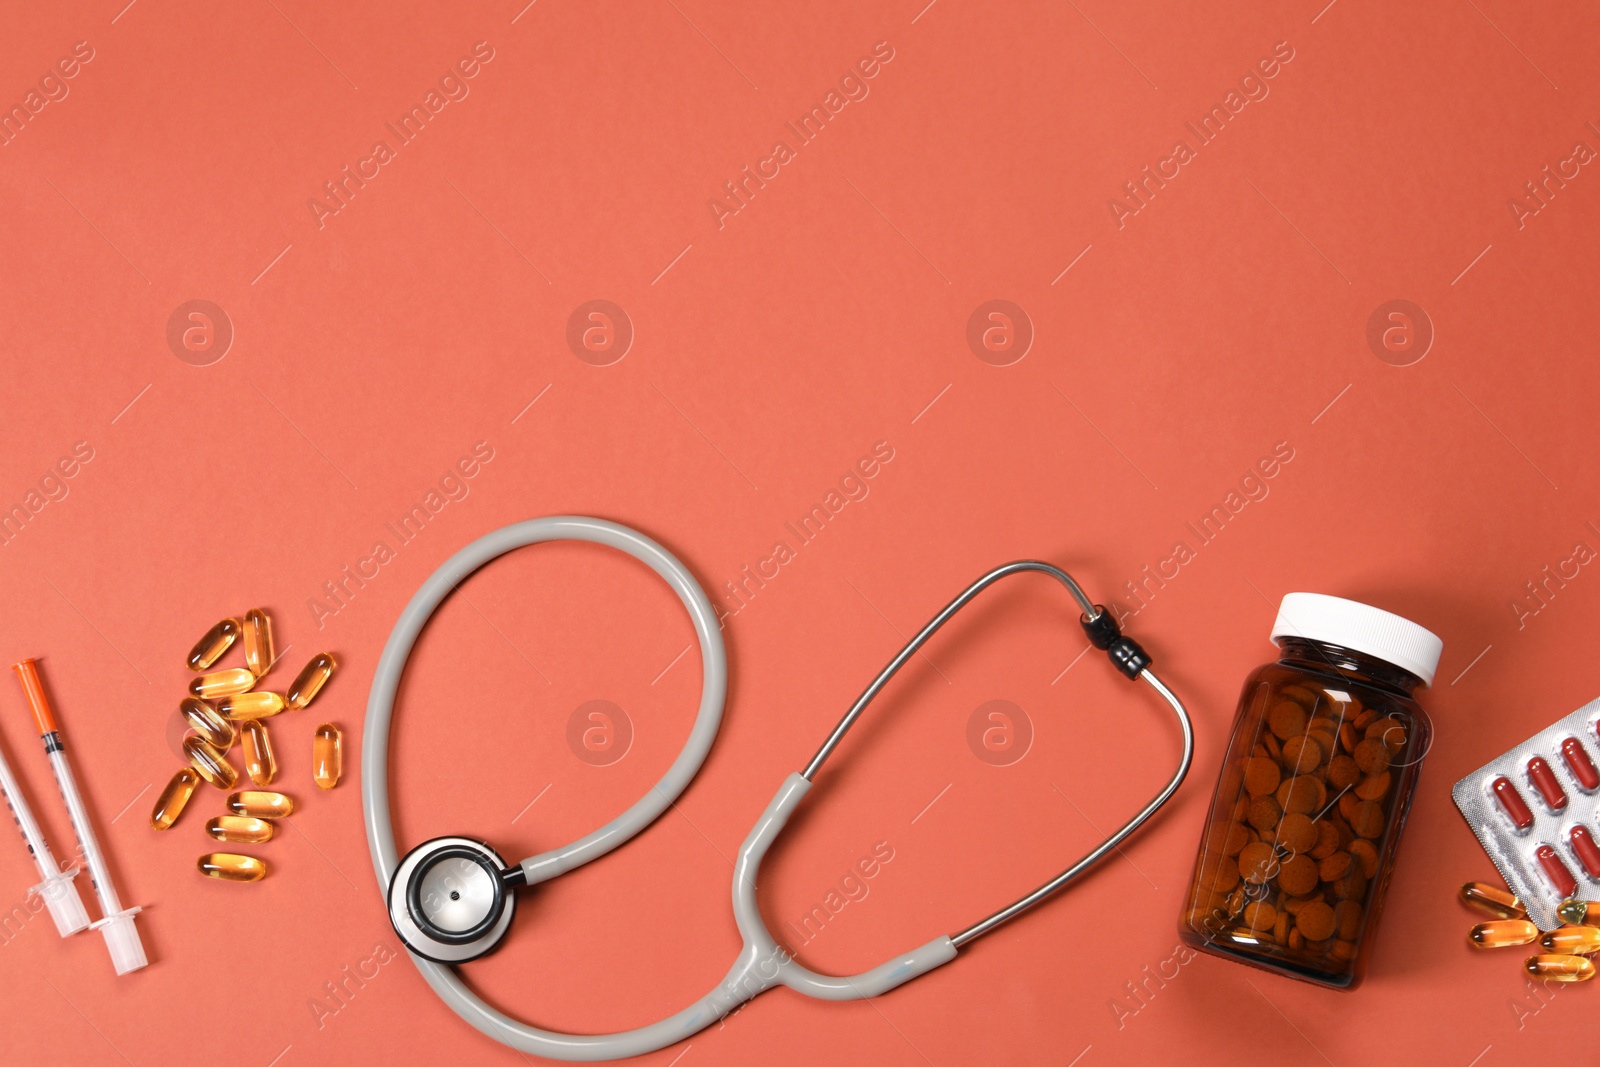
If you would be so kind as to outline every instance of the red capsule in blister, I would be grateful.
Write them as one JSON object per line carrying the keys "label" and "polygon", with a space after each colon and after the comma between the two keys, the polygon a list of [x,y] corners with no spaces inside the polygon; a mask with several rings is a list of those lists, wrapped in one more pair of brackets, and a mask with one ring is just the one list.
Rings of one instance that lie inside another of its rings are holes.
{"label": "red capsule in blister", "polygon": [[1565,790],[1561,786],[1548,762],[1543,757],[1535,756],[1528,761],[1526,769],[1529,780],[1551,810],[1558,812],[1566,808],[1568,800]]}
{"label": "red capsule in blister", "polygon": [[1578,887],[1576,881],[1552,846],[1546,844],[1538,847],[1535,855],[1546,877],[1563,899],[1570,898]]}
{"label": "red capsule in blister", "polygon": [[1600,879],[1600,846],[1586,826],[1579,825],[1571,830],[1569,837],[1571,846],[1580,864],[1591,878]]}
{"label": "red capsule in blister", "polygon": [[1533,814],[1508,777],[1501,776],[1495,779],[1491,786],[1492,792],[1500,806],[1518,830],[1526,830],[1534,824]]}
{"label": "red capsule in blister", "polygon": [[1576,737],[1568,737],[1561,742],[1561,752],[1564,760],[1574,779],[1586,790],[1593,790],[1600,787],[1600,772],[1580,742]]}

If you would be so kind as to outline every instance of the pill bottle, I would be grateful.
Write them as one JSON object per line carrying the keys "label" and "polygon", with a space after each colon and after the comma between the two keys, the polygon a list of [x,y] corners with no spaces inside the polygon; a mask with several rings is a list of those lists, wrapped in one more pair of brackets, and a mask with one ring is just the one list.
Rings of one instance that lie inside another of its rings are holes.
{"label": "pill bottle", "polygon": [[1281,658],[1256,670],[1245,683],[1184,906],[1179,932],[1186,943],[1205,952],[1332,987],[1350,989],[1359,983],[1379,918],[1399,839],[1431,739],[1431,723],[1412,695],[1417,686],[1431,685],[1443,646],[1439,637],[1413,622],[1365,604],[1321,594],[1291,593],[1284,597],[1271,633]]}

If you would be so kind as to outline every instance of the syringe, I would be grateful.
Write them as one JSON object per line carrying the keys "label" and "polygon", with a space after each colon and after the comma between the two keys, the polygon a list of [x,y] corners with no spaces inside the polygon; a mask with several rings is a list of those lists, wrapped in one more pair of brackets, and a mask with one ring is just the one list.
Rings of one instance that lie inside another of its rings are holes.
{"label": "syringe", "polygon": [[0,750],[0,788],[42,877],[42,881],[28,890],[29,895],[39,895],[48,907],[60,934],[65,937],[89,926],[89,919],[73,879],[80,869],[75,866],[63,870],[49,848],[2,750]]}
{"label": "syringe", "polygon": [[63,741],[37,671],[35,659],[29,658],[13,666],[35,717],[43,743],[86,860],[103,916],[91,925],[103,935],[117,974],[121,975],[146,966],[147,960],[133,917],[140,907],[123,908],[110,878],[110,874],[66,756]]}

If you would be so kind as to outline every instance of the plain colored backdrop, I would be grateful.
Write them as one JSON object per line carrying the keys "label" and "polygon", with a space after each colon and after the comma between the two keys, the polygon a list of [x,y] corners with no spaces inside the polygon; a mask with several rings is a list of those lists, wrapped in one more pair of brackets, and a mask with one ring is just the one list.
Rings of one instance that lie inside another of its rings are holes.
{"label": "plain colored backdrop", "polygon": [[[595,514],[640,527],[682,556],[724,608],[733,679],[724,731],[698,780],[652,830],[612,856],[527,895],[506,948],[464,972],[496,1005],[547,1027],[591,1032],[644,1025],[706,993],[732,961],[731,856],[784,775],[803,766],[857,692],[930,614],[988,566],[1026,556],[1058,562],[1121,612],[1196,719],[1196,767],[1170,808],[1089,879],[921,980],[870,1003],[822,1004],[779,990],[649,1063],[965,1064],[1528,1062],[1587,1038],[1600,989],[1531,992],[1516,952],[1474,953],[1455,886],[1494,871],[1448,799],[1452,781],[1600,692],[1593,652],[1600,580],[1573,559],[1600,546],[1594,343],[1600,14],[1589,4],[1295,0],[1261,5],[908,2],[760,5],[674,0],[319,5],[287,0],[220,5],[110,1],[11,7],[0,35],[1,326],[0,662],[38,656],[126,903],[140,905],[149,969],[118,980],[95,933],[64,941],[25,905],[34,872],[19,844],[0,840],[0,1018],[7,1063],[168,1063],[206,1055],[254,1065],[520,1062],[453,1016],[421,982],[388,924],[363,837],[357,774],[367,682],[399,607],[442,559],[485,530],[545,513]],[[1179,751],[1170,715],[1084,648],[1071,602],[1047,580],[1017,580],[984,598],[917,658],[847,739],[764,871],[762,906],[775,930],[827,912],[798,952],[809,967],[847,973],[972,922],[1066,866],[1153,794]],[[1265,658],[1277,598],[1295,589],[1350,595],[1415,618],[1445,639],[1437,685],[1422,698],[1438,724],[1365,986],[1342,995],[1205,957],[1173,969],[1178,911],[1241,679]],[[495,562],[447,602],[417,649],[398,711],[393,771],[401,848],[443,833],[477,834],[518,858],[589,831],[641,794],[682,744],[700,682],[687,619],[648,571],[598,549],[552,545]],[[153,833],[147,813],[176,767],[187,648],[215,619],[269,607],[286,656],[264,684],[279,689],[314,651],[333,650],[344,666],[314,708],[270,722],[296,812],[268,846],[265,882],[224,885],[194,871],[223,795],[205,786],[176,829]],[[72,837],[17,689],[0,677],[0,739],[62,854]],[[327,794],[310,785],[310,734],[321,720],[345,728],[346,780]],[[632,738],[605,764],[582,739],[591,700]],[[1009,764],[982,741],[989,701],[1009,702]],[[1203,545],[1190,527],[1221,506],[1225,528]],[[790,529],[819,505],[829,520],[809,542]],[[889,853],[870,880],[848,880],[861,856]]]}

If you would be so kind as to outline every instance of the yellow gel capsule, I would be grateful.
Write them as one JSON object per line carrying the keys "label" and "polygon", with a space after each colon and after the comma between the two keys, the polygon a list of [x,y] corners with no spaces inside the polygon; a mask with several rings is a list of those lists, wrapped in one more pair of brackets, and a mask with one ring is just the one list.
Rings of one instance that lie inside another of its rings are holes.
{"label": "yellow gel capsule", "polygon": [[244,720],[240,728],[247,773],[255,784],[265,786],[271,783],[277,772],[277,764],[266,725],[262,720]]}
{"label": "yellow gel capsule", "polygon": [[293,709],[302,709],[310,705],[321,689],[331,677],[338,665],[337,659],[330,653],[323,652],[313,657],[300,672],[289,687],[287,693],[287,705]]}
{"label": "yellow gel capsule", "polygon": [[1558,909],[1558,915],[1564,922],[1574,925],[1581,925],[1600,926],[1600,904],[1575,900],[1569,900],[1562,903]]}
{"label": "yellow gel capsule", "polygon": [[207,670],[229,649],[240,635],[241,627],[240,620],[230,617],[219,621],[194,645],[186,659],[187,666],[192,670],[198,672]]}
{"label": "yellow gel capsule", "polygon": [[275,833],[273,823],[256,817],[226,815],[213,818],[206,823],[206,832],[216,840],[228,842],[261,843],[270,841]]}
{"label": "yellow gel capsule", "polygon": [[229,751],[236,738],[235,726],[204,701],[194,697],[186,697],[180,703],[180,713],[188,725],[211,746],[222,752]]}
{"label": "yellow gel capsule", "polygon": [[342,774],[342,731],[334,724],[325,722],[318,726],[313,739],[313,773],[316,784],[324,790],[334,788]]}
{"label": "yellow gel capsule", "polygon": [[249,668],[230,668],[202,675],[192,680],[189,689],[192,696],[203,699],[211,699],[245,692],[255,684],[256,678]]}
{"label": "yellow gel capsule", "polygon": [[219,699],[216,704],[216,710],[229,719],[236,720],[258,719],[277,714],[283,710],[285,705],[282,697],[278,693],[267,691],[253,691],[240,693]]}
{"label": "yellow gel capsule", "polygon": [[227,853],[212,853],[200,857],[196,865],[201,873],[209,877],[230,881],[245,882],[257,881],[266,876],[268,868],[264,861],[254,857]]}
{"label": "yellow gel capsule", "polygon": [[196,771],[186,767],[176,772],[158,798],[150,818],[150,825],[157,830],[165,830],[174,825],[183,811],[201,779]]}
{"label": "yellow gel capsule", "polygon": [[270,618],[264,609],[257,608],[248,610],[243,620],[245,655],[248,669],[257,677],[266,673],[275,659],[274,645]]}
{"label": "yellow gel capsule", "polygon": [[1600,928],[1579,925],[1564,927],[1546,933],[1539,941],[1550,952],[1565,954],[1586,955],[1600,951]]}
{"label": "yellow gel capsule", "polygon": [[[1482,948],[1491,948],[1527,944],[1538,938],[1539,930],[1535,924],[1525,919],[1504,919],[1477,924],[1469,931],[1469,941],[1476,946]],[[1600,935],[1600,929],[1595,932]]]}
{"label": "yellow gel capsule", "polygon": [[1469,907],[1498,919],[1526,919],[1526,910],[1517,898],[1507,890],[1482,882],[1470,882],[1461,886],[1459,893],[1461,901]]}
{"label": "yellow gel capsule", "polygon": [[194,769],[204,779],[221,790],[231,789],[237,780],[237,772],[226,759],[223,753],[210,745],[200,736],[191,734],[184,739],[182,746],[186,757]]}
{"label": "yellow gel capsule", "polygon": [[234,814],[262,818],[280,818],[289,816],[294,810],[293,799],[279,792],[247,790],[230,794],[226,803],[230,812]]}
{"label": "yellow gel capsule", "polygon": [[1576,982],[1590,980],[1597,974],[1594,962],[1582,956],[1558,954],[1546,954],[1527,957],[1525,968],[1529,975],[1544,981]]}

